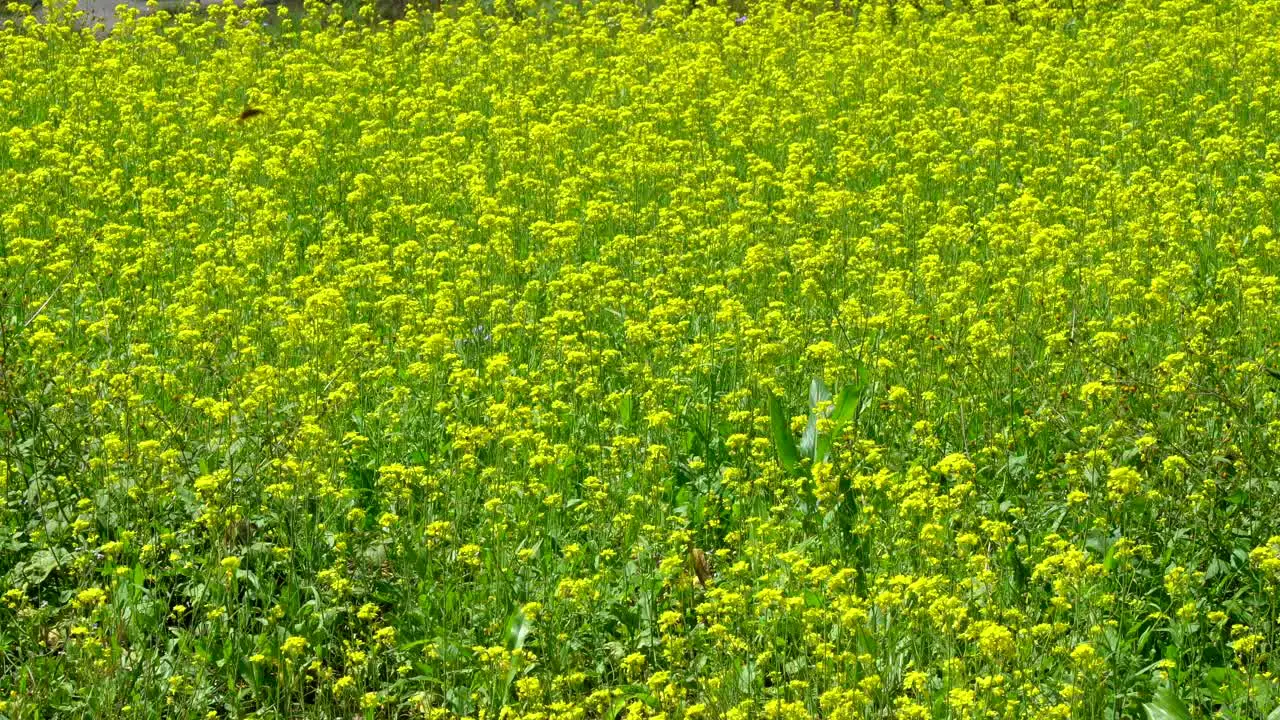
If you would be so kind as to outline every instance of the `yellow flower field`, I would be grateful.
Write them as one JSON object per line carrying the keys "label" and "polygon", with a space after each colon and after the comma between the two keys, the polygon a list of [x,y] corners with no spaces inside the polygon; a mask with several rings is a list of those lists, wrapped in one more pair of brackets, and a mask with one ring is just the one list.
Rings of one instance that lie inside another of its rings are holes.
{"label": "yellow flower field", "polygon": [[82,27],[67,7],[8,6],[0,45],[0,718],[401,718],[512,720],[1280,719],[1280,0],[915,0],[761,3],[492,0],[412,6],[402,20],[316,3],[299,12],[250,4],[123,14],[113,29]]}

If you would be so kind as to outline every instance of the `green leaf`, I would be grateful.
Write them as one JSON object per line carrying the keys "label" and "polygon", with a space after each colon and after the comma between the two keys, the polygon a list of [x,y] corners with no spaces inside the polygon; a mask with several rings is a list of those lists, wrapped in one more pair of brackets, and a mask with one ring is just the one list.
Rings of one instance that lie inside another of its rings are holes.
{"label": "green leaf", "polygon": [[840,426],[850,421],[856,416],[860,403],[863,387],[861,383],[845,385],[840,392],[835,402],[834,412],[831,419],[835,425]]}
{"label": "green leaf", "polygon": [[843,427],[857,416],[861,403],[865,387],[860,378],[858,382],[844,386],[835,400],[831,416],[831,431],[819,437],[815,451],[814,458],[815,462],[826,461],[829,457],[834,441]]}
{"label": "green leaf", "polygon": [[1019,590],[1024,592],[1028,589],[1031,576],[1029,570],[1023,562],[1017,552],[1017,541],[1011,540],[1007,546],[1006,551],[1009,561],[1013,568],[1015,581]]}
{"label": "green leaf", "polygon": [[799,449],[802,456],[811,458],[815,463],[823,457],[817,451],[821,443],[817,429],[817,421],[822,417],[828,417],[831,413],[831,408],[827,407],[824,411],[819,412],[818,408],[820,404],[831,400],[831,394],[820,378],[814,377],[811,382],[809,393],[809,412],[807,425],[800,442]]}
{"label": "green leaf", "polygon": [[816,461],[818,458],[817,450],[820,443],[818,436],[816,424],[818,419],[816,415],[811,413],[809,416],[805,431],[802,435],[798,447],[798,451],[802,457],[808,457]]}
{"label": "green leaf", "polygon": [[1163,687],[1156,691],[1153,702],[1144,704],[1149,720],[1191,720],[1191,715],[1185,703],[1168,687]]}
{"label": "green leaf", "polygon": [[1280,720],[1280,706],[1278,706],[1267,716],[1267,720]]}
{"label": "green leaf", "polygon": [[814,453],[814,462],[824,462],[829,458],[834,439],[834,434],[827,434],[819,437]]}
{"label": "green leaf", "polygon": [[770,425],[772,437],[778,456],[780,464],[788,473],[794,473],[800,468],[800,460],[795,440],[790,430],[789,419],[785,414],[778,397],[770,395],[769,402]]}
{"label": "green leaf", "polygon": [[1104,572],[1109,574],[1114,571],[1118,563],[1116,556],[1116,545],[1114,542],[1106,549],[1103,560],[1103,566]]}
{"label": "green leaf", "polygon": [[630,392],[622,396],[619,402],[619,411],[621,422],[624,426],[630,426],[634,415],[635,405],[635,398]]}
{"label": "green leaf", "polygon": [[526,639],[531,629],[531,625],[522,609],[518,609],[509,617],[506,628],[506,644],[508,650],[515,650],[523,648]]}
{"label": "green leaf", "polygon": [[820,378],[814,377],[811,381],[809,392],[809,400],[810,412],[814,413],[819,403],[830,400],[831,396],[830,392]]}
{"label": "green leaf", "polygon": [[615,720],[623,709],[632,702],[639,701],[650,707],[657,707],[658,703],[645,686],[635,685],[629,685],[621,688],[623,694],[613,705],[608,715],[608,720]]}
{"label": "green leaf", "polygon": [[43,583],[53,571],[71,561],[71,554],[61,548],[38,550],[24,563],[19,563],[11,569],[9,574],[11,582],[27,587],[34,587]]}

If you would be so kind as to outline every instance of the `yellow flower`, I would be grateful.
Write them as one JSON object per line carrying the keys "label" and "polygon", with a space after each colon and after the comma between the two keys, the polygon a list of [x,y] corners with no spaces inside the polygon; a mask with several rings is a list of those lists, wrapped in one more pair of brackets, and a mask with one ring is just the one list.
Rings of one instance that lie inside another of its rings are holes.
{"label": "yellow flower", "polygon": [[123,549],[124,545],[122,542],[117,541],[114,541],[103,544],[98,551],[105,555],[110,556],[117,554]]}
{"label": "yellow flower", "polygon": [[305,638],[298,636],[290,636],[281,644],[281,651],[287,655],[297,656],[304,652],[308,646],[308,642]]}
{"label": "yellow flower", "polygon": [[644,655],[640,653],[632,653],[623,659],[622,665],[629,678],[633,678],[637,676],[646,663],[646,659]]}
{"label": "yellow flower", "polygon": [[1138,493],[1142,484],[1142,476],[1134,469],[1127,467],[1117,467],[1110,470],[1107,480],[1108,498],[1113,501],[1121,501]]}
{"label": "yellow flower", "polygon": [[1252,550],[1249,555],[1250,562],[1261,572],[1270,577],[1272,581],[1280,583],[1280,535],[1270,537],[1266,543]]}
{"label": "yellow flower", "polygon": [[481,554],[482,550],[479,545],[471,544],[466,544],[459,548],[457,552],[458,561],[464,565],[478,568],[481,564]]}
{"label": "yellow flower", "polygon": [[943,458],[933,466],[933,471],[951,477],[964,477],[971,474],[976,470],[975,466],[964,453],[956,452],[948,455]]}
{"label": "yellow flower", "polygon": [[78,592],[75,597],[75,606],[81,608],[92,608],[104,604],[106,600],[106,592],[100,588],[93,587]]}
{"label": "yellow flower", "polygon": [[1015,654],[1017,649],[1012,632],[1007,627],[994,623],[985,623],[978,635],[978,645],[987,656],[994,660],[1003,660]]}

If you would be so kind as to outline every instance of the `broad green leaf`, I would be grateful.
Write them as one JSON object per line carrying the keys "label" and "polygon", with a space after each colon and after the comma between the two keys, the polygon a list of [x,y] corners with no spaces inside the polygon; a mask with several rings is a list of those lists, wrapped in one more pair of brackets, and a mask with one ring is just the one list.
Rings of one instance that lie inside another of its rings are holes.
{"label": "broad green leaf", "polygon": [[635,397],[630,393],[625,393],[619,401],[619,411],[621,422],[624,426],[630,426],[634,415],[635,405]]}
{"label": "broad green leaf", "polygon": [[863,388],[860,383],[847,385],[841,390],[834,403],[830,419],[832,424],[831,431],[819,437],[814,455],[815,462],[828,460],[833,443],[840,431],[848,422],[856,417],[861,401]]}
{"label": "broad green leaf", "polygon": [[1103,568],[1105,573],[1111,573],[1116,567],[1118,563],[1116,556],[1116,544],[1112,543],[1105,552],[1103,560]]}
{"label": "broad green leaf", "polygon": [[794,437],[791,433],[789,421],[784,411],[780,401],[776,396],[770,396],[769,402],[770,425],[772,437],[781,466],[789,473],[794,473],[800,468],[800,460]]}
{"label": "broad green leaf", "polygon": [[831,400],[831,395],[821,380],[816,377],[811,380],[809,395],[809,412],[807,425],[798,449],[802,457],[809,457],[815,462],[821,459],[820,455],[816,452],[820,444],[817,428],[817,421],[822,416],[827,416],[831,414],[830,407],[820,413],[818,409],[820,404]]}
{"label": "broad green leaf", "polygon": [[753,691],[757,674],[754,662],[748,661],[740,666],[737,675],[737,684],[739,692],[746,694]]}
{"label": "broad green leaf", "polygon": [[638,685],[629,685],[621,688],[622,695],[613,705],[608,715],[609,720],[614,720],[623,709],[635,701],[639,701],[650,707],[656,707],[658,704],[656,700],[646,687]]}
{"label": "broad green leaf", "polygon": [[508,618],[506,630],[506,644],[508,650],[515,650],[523,648],[526,639],[531,629],[531,625],[522,609],[519,609]]}
{"label": "broad green leaf", "polygon": [[808,457],[816,461],[818,459],[817,450],[820,444],[817,431],[817,421],[818,417],[814,414],[810,412],[805,430],[802,435],[798,447],[798,451],[801,457]]}
{"label": "broad green leaf", "polygon": [[811,381],[809,392],[809,405],[811,413],[816,411],[818,404],[831,399],[830,392],[820,378],[814,377]]}
{"label": "broad green leaf", "polygon": [[850,384],[842,388],[835,402],[834,410],[831,420],[838,426],[845,424],[856,416],[860,403],[863,388],[861,384]]}
{"label": "broad green leaf", "polygon": [[44,582],[53,571],[71,560],[71,554],[61,548],[38,550],[24,563],[18,563],[9,573],[11,582],[28,587],[35,587]]}
{"label": "broad green leaf", "polygon": [[814,462],[824,462],[828,460],[834,440],[834,434],[825,434],[819,438],[814,454]]}
{"label": "broad green leaf", "polygon": [[1246,678],[1239,671],[1229,667],[1213,667],[1205,671],[1202,683],[1205,693],[1216,702],[1228,706],[1236,698],[1245,696],[1247,692]]}
{"label": "broad green leaf", "polygon": [[1191,715],[1185,703],[1175,694],[1171,688],[1163,687],[1156,691],[1153,702],[1144,704],[1149,720],[1191,720]]}
{"label": "broad green leaf", "polygon": [[1021,559],[1017,551],[1017,542],[1011,540],[1006,548],[1006,552],[1014,572],[1014,579],[1017,584],[1019,590],[1025,592],[1028,588],[1031,577],[1031,573]]}

